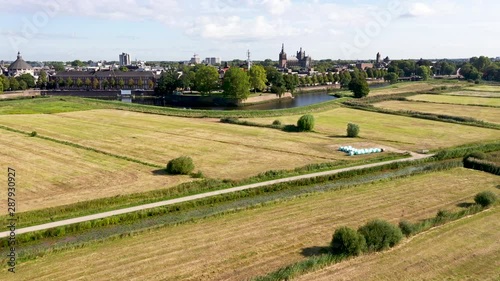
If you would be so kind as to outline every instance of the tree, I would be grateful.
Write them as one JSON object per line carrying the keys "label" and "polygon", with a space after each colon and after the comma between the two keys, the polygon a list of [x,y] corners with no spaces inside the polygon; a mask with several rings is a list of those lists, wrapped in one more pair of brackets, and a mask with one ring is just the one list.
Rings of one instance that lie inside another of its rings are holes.
{"label": "tree", "polygon": [[265,89],[267,81],[266,71],[263,66],[257,65],[253,65],[255,66],[252,66],[248,73],[249,73],[250,79],[250,85],[254,90],[254,92],[260,91],[261,92]]}
{"label": "tree", "polygon": [[97,78],[93,78],[92,83],[93,90],[94,89],[99,89],[99,80]]}
{"label": "tree", "polygon": [[272,67],[267,67],[266,69],[265,67],[267,79],[269,85],[273,85],[277,87],[283,87],[284,89],[285,84],[284,80],[283,75],[282,73],[276,70],[276,68]]}
{"label": "tree", "polygon": [[20,80],[19,83],[19,88],[20,90],[24,90],[28,89],[28,85],[27,84],[24,80]]}
{"label": "tree", "polygon": [[45,87],[48,81],[47,74],[44,70],[41,70],[38,77],[36,84],[38,88],[40,88]]}
{"label": "tree", "polygon": [[65,70],[65,66],[64,63],[60,62],[53,62],[49,64],[48,65],[52,67],[53,67],[56,72],[61,72]]}
{"label": "tree", "polygon": [[106,90],[109,86],[110,83],[109,83],[108,79],[104,78],[101,83],[103,87],[104,90]]}
{"label": "tree", "polygon": [[368,95],[370,91],[370,89],[366,80],[366,79],[361,76],[356,76],[358,77],[353,78],[349,84],[348,86],[349,90],[353,92],[355,98],[360,98],[364,97]]}
{"label": "tree", "polygon": [[480,205],[484,208],[489,206],[496,202],[496,196],[493,192],[489,191],[485,191],[478,193],[474,198],[475,203]]}
{"label": "tree", "polygon": [[351,75],[348,71],[344,71],[340,73],[340,83],[342,88],[347,88],[352,79]]}
{"label": "tree", "polygon": [[10,83],[8,78],[6,76],[2,75],[0,75],[0,81],[3,87],[4,91],[8,91],[10,87]]}
{"label": "tree", "polygon": [[66,83],[67,87],[71,88],[72,87],[74,82],[73,81],[69,76],[66,80]]}
{"label": "tree", "polygon": [[18,80],[13,77],[12,77],[10,78],[9,79],[10,88],[12,91],[16,91],[20,89],[20,84]]}
{"label": "tree", "polygon": [[429,79],[431,72],[430,68],[427,66],[422,65],[417,68],[417,75],[421,76],[424,81],[427,81]]}
{"label": "tree", "polygon": [[91,86],[92,84],[92,81],[88,78],[86,78],[85,83],[85,84],[88,90]]}
{"label": "tree", "polygon": [[[4,89],[3,87],[3,83],[0,82],[0,93],[2,93]],[[0,76],[0,81],[2,79]]]}
{"label": "tree", "polygon": [[154,82],[152,80],[148,80],[148,89],[153,89],[154,87]]}
{"label": "tree", "polygon": [[196,88],[202,95],[209,94],[218,87],[219,81],[219,75],[217,71],[214,67],[209,66],[201,65],[197,71],[195,75],[195,82]]}
{"label": "tree", "polygon": [[170,174],[176,174],[187,175],[191,173],[194,169],[194,164],[192,158],[186,156],[182,156],[169,161],[166,167],[166,171]]}
{"label": "tree", "polygon": [[387,249],[394,246],[400,242],[403,236],[401,229],[383,220],[373,220],[358,229],[358,233],[364,236],[368,250],[373,251],[379,251]]}
{"label": "tree", "polygon": [[347,136],[353,138],[358,137],[360,129],[358,125],[353,123],[348,123],[347,130]]}
{"label": "tree", "polygon": [[487,67],[491,64],[491,60],[487,57],[483,56],[478,57],[480,58],[474,57],[470,59],[470,64],[472,64],[479,72],[483,72],[486,68]]}
{"label": "tree", "polygon": [[138,83],[137,81],[137,86],[140,88],[142,88],[144,84],[144,80],[143,82],[142,78],[139,78]]}
{"label": "tree", "polygon": [[333,236],[331,243],[331,250],[333,254],[359,255],[365,250],[366,246],[366,242],[364,236],[359,234],[355,230],[348,227],[342,227],[338,229],[337,228]]}
{"label": "tree", "polygon": [[80,88],[82,87],[83,83],[83,82],[79,77],[76,82],[77,87]]}
{"label": "tree", "polygon": [[397,74],[395,73],[390,72],[388,73],[384,76],[384,80],[387,82],[387,80],[390,84],[394,84],[398,82],[398,78],[399,78]]}
{"label": "tree", "polygon": [[314,118],[311,114],[307,114],[300,117],[300,118],[297,122],[297,126],[300,132],[301,131],[312,131],[314,128],[315,122]]}
{"label": "tree", "polygon": [[125,66],[121,66],[120,68],[119,66],[119,71],[123,72],[127,72],[130,70]]}
{"label": "tree", "polygon": [[469,63],[466,63],[461,67],[460,72],[461,75],[464,76],[465,79],[470,80],[476,80],[480,79],[482,75],[478,70],[478,69]]}
{"label": "tree", "polygon": [[26,73],[21,75],[16,78],[19,82],[24,81],[26,84],[27,88],[34,88],[36,85],[35,78],[30,74]]}
{"label": "tree", "polygon": [[188,89],[192,91],[195,87],[195,80],[196,74],[193,70],[189,69],[185,69],[187,70],[184,70],[182,75],[180,79],[181,79],[182,88],[187,90]]}
{"label": "tree", "polygon": [[81,67],[85,65],[86,64],[79,60],[75,60],[71,62],[71,66],[76,67]]}
{"label": "tree", "polygon": [[110,80],[110,86],[111,88],[115,88],[116,86],[116,80],[113,76]]}
{"label": "tree", "polygon": [[290,75],[290,74],[288,75],[284,75],[285,88],[291,92],[293,94],[298,83],[297,82],[297,78],[296,80],[295,75]]}
{"label": "tree", "polygon": [[167,71],[163,72],[158,81],[158,85],[155,89],[155,94],[158,95],[171,95],[178,88],[182,86],[182,82],[180,78],[179,74],[176,70],[172,69],[168,69]]}
{"label": "tree", "polygon": [[128,83],[127,83],[129,88],[133,88],[135,84],[134,78],[133,80],[131,77],[128,81]]}
{"label": "tree", "polygon": [[249,94],[250,84],[249,77],[241,68],[233,67],[226,71],[224,78],[223,87],[225,97],[230,97],[235,98],[239,100],[243,100],[248,98]]}
{"label": "tree", "polygon": [[123,89],[125,85],[125,83],[123,79],[121,77],[118,82],[118,85],[120,89]]}

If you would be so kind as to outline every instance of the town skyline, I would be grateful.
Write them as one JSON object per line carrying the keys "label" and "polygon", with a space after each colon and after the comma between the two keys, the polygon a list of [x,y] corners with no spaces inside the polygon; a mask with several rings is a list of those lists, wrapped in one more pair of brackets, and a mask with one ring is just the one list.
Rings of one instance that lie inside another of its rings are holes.
{"label": "town skyline", "polygon": [[277,59],[283,42],[289,55],[295,52],[301,47],[315,60],[327,59],[356,60],[373,60],[377,51],[393,59],[459,59],[483,55],[494,58],[500,56],[496,49],[500,44],[500,31],[494,29],[500,22],[494,15],[500,4],[493,1],[476,1],[473,6],[465,1],[356,1],[352,3],[333,1],[250,0],[244,1],[214,0],[200,1],[150,1],[146,3],[130,0],[125,6],[119,1],[64,2],[60,0],[54,0],[45,4],[35,0],[14,3],[1,0],[3,9],[0,21],[3,27],[0,32],[5,39],[5,47],[0,49],[0,60],[13,60],[19,50],[28,61],[71,61],[75,59],[117,61],[118,55],[124,52],[131,55],[131,60],[158,61],[188,61],[195,53],[202,57],[220,57],[224,62],[236,59],[246,59],[246,50],[251,50],[253,60]]}

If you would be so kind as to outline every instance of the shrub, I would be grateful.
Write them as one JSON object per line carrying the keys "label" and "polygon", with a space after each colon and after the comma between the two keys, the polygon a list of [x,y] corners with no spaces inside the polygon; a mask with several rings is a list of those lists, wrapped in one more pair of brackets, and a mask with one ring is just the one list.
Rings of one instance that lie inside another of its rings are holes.
{"label": "shrub", "polygon": [[414,234],[416,229],[415,225],[414,225],[410,222],[406,220],[404,220],[399,222],[399,227],[404,235],[408,237]]}
{"label": "shrub", "polygon": [[482,160],[486,159],[486,154],[480,151],[476,151],[472,152],[468,154],[464,157],[464,163],[466,159],[470,157],[473,158],[477,159]]}
{"label": "shrub", "polygon": [[403,235],[400,229],[394,225],[382,220],[374,220],[369,222],[365,225],[359,228],[358,232],[365,237],[367,247],[369,251],[379,251],[387,249],[394,246],[399,243],[403,236]]}
{"label": "shrub", "polygon": [[358,137],[359,133],[359,126],[357,124],[349,123],[347,127],[347,136],[352,138],[357,137]]}
{"label": "shrub", "polygon": [[273,125],[277,126],[281,126],[282,124],[283,123],[279,120],[274,120],[272,124]]}
{"label": "shrub", "polygon": [[193,173],[191,174],[192,178],[203,178],[205,177],[202,171],[197,171],[199,172]]}
{"label": "shrub", "polygon": [[299,120],[298,119],[297,126],[300,131],[311,131],[313,130],[315,121],[313,116],[309,114],[305,114],[307,115],[303,115]]}
{"label": "shrub", "polygon": [[364,237],[360,234],[355,231],[355,230],[348,227],[342,227],[337,229],[334,234],[331,243],[331,250],[333,254],[337,254],[358,255],[362,253],[366,248],[366,242]]}
{"label": "shrub", "polygon": [[180,157],[172,160],[168,162],[166,169],[166,171],[170,174],[177,174],[188,175],[195,169],[193,161],[190,157],[184,156]]}
{"label": "shrub", "polygon": [[37,132],[36,131],[32,131],[30,134],[30,137],[36,137],[37,136]]}
{"label": "shrub", "polygon": [[496,196],[493,192],[489,191],[484,191],[477,194],[476,195],[474,199],[475,202],[485,208],[491,205],[496,202]]}

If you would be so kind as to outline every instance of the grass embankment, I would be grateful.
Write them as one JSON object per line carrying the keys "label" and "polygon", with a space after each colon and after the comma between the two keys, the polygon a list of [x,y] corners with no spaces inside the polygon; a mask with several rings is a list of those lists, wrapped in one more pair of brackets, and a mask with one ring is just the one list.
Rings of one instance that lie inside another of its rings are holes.
{"label": "grass embankment", "polygon": [[[367,111],[347,108],[339,108],[313,114],[315,118],[315,131],[330,138],[333,142],[341,142],[347,140],[346,135],[347,123],[354,123],[360,125],[360,138],[349,139],[355,142],[351,146],[372,146],[383,145],[405,150],[411,150],[428,149],[433,150],[475,142],[497,140],[500,134],[498,130],[468,126],[402,116]],[[279,118],[283,124],[295,124],[301,116],[288,116]],[[247,120],[264,124],[271,124],[274,118],[255,118]]]}
{"label": "grass embankment", "polygon": [[[490,107],[482,107],[466,105],[433,103],[413,101],[386,101],[374,104],[374,106],[385,109],[397,111],[407,111],[428,113],[435,114],[442,114],[451,116],[455,116],[467,118],[474,118],[474,119],[496,124],[500,124],[500,108]],[[489,100],[495,100],[490,98]]]}
{"label": "grass embankment", "polygon": [[376,88],[371,90],[369,96],[373,97],[374,96],[392,95],[410,92],[421,92],[433,90],[437,87],[454,87],[459,88],[468,85],[464,82],[453,80],[448,81],[444,80],[428,80],[430,81],[410,82],[403,82],[391,85],[384,87]]}
{"label": "grass embankment", "polygon": [[[333,229],[341,225],[358,226],[373,218],[380,218],[395,222],[403,218],[413,221],[429,217],[441,209],[458,210],[457,203],[471,200],[474,194],[485,189],[494,189],[498,182],[496,176],[459,168],[451,170],[365,185],[339,191],[318,193],[277,204],[230,214],[220,217],[213,217],[194,223],[164,228],[135,236],[93,245],[89,247],[51,254],[40,259],[18,264],[16,276],[22,280],[66,280],[84,276],[90,279],[102,279],[115,280],[139,277],[154,280],[166,279],[219,280],[227,278],[244,279],[269,272],[288,264],[304,259],[304,255],[313,255],[316,249],[330,239]],[[8,273],[3,271],[0,277]]]}
{"label": "grass embankment", "polygon": [[434,103],[452,104],[463,105],[481,105],[495,107],[500,107],[500,92],[498,98],[486,97],[462,96],[454,95],[446,93],[442,95],[429,94],[425,94],[412,96],[407,98],[408,100],[417,101],[429,102]]}
{"label": "grass embankment", "polygon": [[498,242],[500,238],[500,221],[498,217],[500,208],[496,207],[491,210],[485,211],[479,214],[449,223],[416,236],[395,249],[387,252],[368,255],[342,262],[319,271],[302,276],[295,280],[408,280],[416,278],[424,280],[497,280],[500,273],[498,261],[500,257],[500,246]]}
{"label": "grass embankment", "polygon": [[500,91],[498,92],[489,92],[473,91],[469,89],[465,89],[467,90],[459,91],[454,91],[446,93],[446,95],[455,96],[475,97],[486,98],[499,98],[500,96]]}

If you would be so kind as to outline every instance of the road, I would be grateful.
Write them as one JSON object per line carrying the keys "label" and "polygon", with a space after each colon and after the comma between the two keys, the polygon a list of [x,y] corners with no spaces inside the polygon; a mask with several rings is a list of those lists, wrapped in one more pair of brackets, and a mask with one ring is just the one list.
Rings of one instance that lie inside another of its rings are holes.
{"label": "road", "polygon": [[[191,201],[214,196],[271,185],[279,183],[291,182],[293,181],[321,176],[331,175],[347,171],[357,170],[384,165],[397,162],[403,162],[426,158],[433,156],[433,155],[412,154],[412,157],[408,158],[375,163],[351,167],[327,171],[279,179],[242,186],[220,190],[209,192],[173,199],[152,203],[106,212],[85,216],[48,223],[24,228],[16,229],[15,234],[20,234],[43,230],[78,223],[95,220],[128,213],[159,207],[171,205],[184,202]],[[2,238],[10,236],[10,231],[0,232],[0,238]]]}

